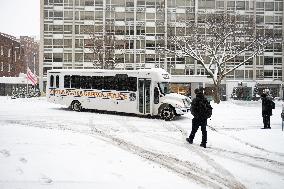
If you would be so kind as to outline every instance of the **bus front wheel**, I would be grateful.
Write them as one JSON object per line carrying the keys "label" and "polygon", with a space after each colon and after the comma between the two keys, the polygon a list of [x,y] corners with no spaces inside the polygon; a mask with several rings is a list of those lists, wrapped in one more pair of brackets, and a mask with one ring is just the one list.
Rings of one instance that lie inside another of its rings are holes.
{"label": "bus front wheel", "polygon": [[81,103],[78,101],[73,101],[71,106],[72,110],[80,112],[82,109]]}
{"label": "bus front wheel", "polygon": [[167,106],[162,109],[160,114],[161,118],[167,121],[168,121],[172,120],[175,116],[175,112],[174,108],[171,107],[171,106]]}

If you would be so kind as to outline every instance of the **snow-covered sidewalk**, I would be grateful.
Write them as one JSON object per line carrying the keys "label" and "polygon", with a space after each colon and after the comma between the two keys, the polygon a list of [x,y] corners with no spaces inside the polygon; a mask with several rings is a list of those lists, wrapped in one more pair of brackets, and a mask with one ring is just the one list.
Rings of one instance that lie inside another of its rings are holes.
{"label": "snow-covered sidewalk", "polygon": [[262,130],[261,102],[244,102],[236,101],[222,102],[218,105],[213,104],[213,116],[208,122],[208,149],[199,147],[202,132],[198,131],[193,145],[188,144],[184,141],[191,129],[191,115],[185,115],[171,122],[134,116],[107,114],[92,112],[72,112],[61,106],[49,103],[43,98],[19,99],[12,99],[0,96],[0,188],[125,188],[245,188],[284,188],[284,134],[281,130],[281,102],[278,102],[271,118],[272,130]]}

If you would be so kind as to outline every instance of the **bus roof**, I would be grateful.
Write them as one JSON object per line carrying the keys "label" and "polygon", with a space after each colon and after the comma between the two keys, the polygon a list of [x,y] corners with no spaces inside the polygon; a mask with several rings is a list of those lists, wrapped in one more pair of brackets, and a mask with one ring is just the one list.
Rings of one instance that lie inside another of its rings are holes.
{"label": "bus roof", "polygon": [[97,69],[56,69],[48,70],[48,73],[71,73],[69,74],[76,73],[109,73],[113,74],[120,73],[153,73],[168,74],[164,69],[160,68],[151,68],[149,69],[130,70],[115,70]]}
{"label": "bus roof", "polygon": [[48,74],[55,74],[74,75],[83,75],[81,76],[88,75],[94,75],[96,74],[101,75],[110,76],[118,74],[127,74],[131,76],[132,77],[136,77],[140,76],[142,78],[152,78],[155,80],[162,82],[169,82],[171,78],[170,74],[163,69],[161,68],[152,68],[150,69],[128,70],[114,70],[94,69],[58,69],[48,70]]}

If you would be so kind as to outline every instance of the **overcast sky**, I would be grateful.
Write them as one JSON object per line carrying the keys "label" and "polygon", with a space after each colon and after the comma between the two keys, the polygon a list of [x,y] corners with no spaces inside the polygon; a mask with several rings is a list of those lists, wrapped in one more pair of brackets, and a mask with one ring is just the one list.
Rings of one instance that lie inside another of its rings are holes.
{"label": "overcast sky", "polygon": [[17,37],[22,36],[28,35],[29,36],[36,36],[39,40],[40,30],[40,0],[0,0],[0,32],[12,35]]}

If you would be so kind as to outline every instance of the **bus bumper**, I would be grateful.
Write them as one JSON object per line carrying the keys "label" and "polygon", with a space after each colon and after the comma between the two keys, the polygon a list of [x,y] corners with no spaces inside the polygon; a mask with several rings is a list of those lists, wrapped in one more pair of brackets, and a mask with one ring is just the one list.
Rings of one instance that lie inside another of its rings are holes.
{"label": "bus bumper", "polygon": [[187,113],[190,112],[190,108],[175,108],[176,115],[177,114],[182,115]]}

